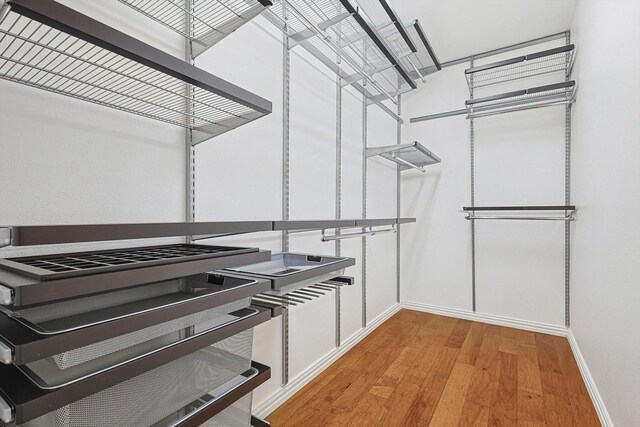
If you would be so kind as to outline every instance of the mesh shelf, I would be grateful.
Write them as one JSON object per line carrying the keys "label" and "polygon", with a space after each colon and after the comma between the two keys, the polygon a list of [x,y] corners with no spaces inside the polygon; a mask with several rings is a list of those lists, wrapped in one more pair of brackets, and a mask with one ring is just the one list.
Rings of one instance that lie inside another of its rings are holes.
{"label": "mesh shelf", "polygon": [[572,104],[575,100],[575,96],[576,86],[575,81],[569,81],[556,84],[549,85],[471,100],[467,100],[465,103],[468,114],[466,118],[474,118],[503,113],[557,105]]}
{"label": "mesh shelf", "polygon": [[411,71],[411,76],[416,80],[441,69],[441,65],[418,20],[417,19],[405,28],[411,39],[416,41],[416,51],[399,60]]}
{"label": "mesh shelf", "polygon": [[345,84],[351,84],[373,102],[377,103],[387,99],[394,101],[398,93],[417,88],[409,73],[402,65],[394,52],[382,38],[376,27],[360,8],[356,9],[348,0],[276,0],[273,5],[263,15],[289,37],[290,48],[300,45],[327,66],[342,77]]}
{"label": "mesh shelf", "polygon": [[0,78],[61,94],[194,130],[194,143],[198,143],[256,119],[271,112],[270,102],[77,12],[52,0],[7,0],[0,3]]}
{"label": "mesh shelf", "polygon": [[194,0],[191,10],[187,8],[184,1],[176,0],[118,0],[123,3],[178,33],[193,42],[193,53],[194,57],[208,49],[259,14],[268,6],[272,5],[271,0]]}
{"label": "mesh shelf", "polygon": [[560,47],[485,65],[471,68],[465,70],[465,76],[469,87],[478,88],[495,85],[515,80],[527,78],[555,72],[566,72],[570,69],[573,62],[575,48],[573,44]]}
{"label": "mesh shelf", "polygon": [[433,164],[440,163],[441,159],[416,141],[411,143],[378,147],[366,148],[366,157],[380,156],[394,162],[400,166],[400,170],[415,169],[425,172],[425,167]]}

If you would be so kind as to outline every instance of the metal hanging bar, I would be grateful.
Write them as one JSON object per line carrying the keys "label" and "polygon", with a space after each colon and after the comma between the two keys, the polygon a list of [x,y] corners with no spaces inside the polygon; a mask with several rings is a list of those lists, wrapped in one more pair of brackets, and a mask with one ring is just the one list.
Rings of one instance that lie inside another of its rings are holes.
{"label": "metal hanging bar", "polygon": [[570,215],[558,217],[546,216],[489,216],[469,214],[464,219],[471,220],[536,220],[559,221],[574,221],[575,219],[572,212]]}
{"label": "metal hanging bar", "polygon": [[322,231],[322,236],[321,240],[324,242],[347,239],[351,238],[362,237],[373,236],[377,234],[381,234],[391,232],[396,232],[395,225],[392,225],[392,228],[379,230],[373,230],[372,227],[364,227],[365,231],[361,232],[347,233],[332,235],[326,235],[324,228]]}

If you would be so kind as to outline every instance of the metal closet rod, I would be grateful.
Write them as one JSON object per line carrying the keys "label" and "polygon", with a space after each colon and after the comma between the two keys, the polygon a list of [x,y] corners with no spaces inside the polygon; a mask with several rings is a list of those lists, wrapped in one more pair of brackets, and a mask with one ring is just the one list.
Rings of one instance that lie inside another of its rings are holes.
{"label": "metal closet rod", "polygon": [[[568,205],[564,206],[495,206],[463,207],[463,212],[470,212],[464,219],[471,220],[530,220],[553,221],[574,221],[576,209],[575,205]],[[545,216],[533,215],[527,216],[517,215],[476,215],[475,212],[488,212],[486,211],[501,212],[507,211],[512,212],[551,211],[564,211],[566,215],[560,216]]]}
{"label": "metal closet rod", "polygon": [[326,236],[324,228],[322,231],[322,236],[321,241],[325,242],[348,239],[351,238],[373,236],[378,234],[391,233],[397,232],[394,224],[391,228],[379,230],[375,230],[371,227],[364,227],[366,231],[341,234],[327,235]]}

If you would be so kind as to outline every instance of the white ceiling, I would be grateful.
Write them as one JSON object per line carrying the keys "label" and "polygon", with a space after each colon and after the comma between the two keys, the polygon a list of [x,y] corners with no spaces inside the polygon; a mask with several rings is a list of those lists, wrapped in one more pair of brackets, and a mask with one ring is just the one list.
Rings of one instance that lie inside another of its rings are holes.
{"label": "white ceiling", "polygon": [[406,22],[418,18],[440,62],[444,62],[564,31],[571,27],[574,12],[578,0],[389,0],[401,19]]}

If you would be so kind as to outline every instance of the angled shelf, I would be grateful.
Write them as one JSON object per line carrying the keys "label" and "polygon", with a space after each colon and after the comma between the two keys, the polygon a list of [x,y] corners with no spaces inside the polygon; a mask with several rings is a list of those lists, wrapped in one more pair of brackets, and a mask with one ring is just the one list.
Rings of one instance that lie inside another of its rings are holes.
{"label": "angled shelf", "polygon": [[[417,87],[409,72],[400,61],[394,50],[386,42],[369,16],[365,15],[364,9],[347,0],[325,0],[321,1],[301,0],[274,0],[274,5],[266,10],[263,16],[283,32],[288,37],[289,49],[300,45],[311,54],[342,78],[343,84],[352,86],[366,97],[369,102],[379,105],[389,113],[395,115],[382,101],[389,100],[395,103],[397,95]],[[386,24],[395,26],[390,18]]]}
{"label": "angled shelf", "polygon": [[491,86],[515,80],[527,78],[555,72],[563,72],[568,73],[572,66],[575,52],[575,47],[572,43],[564,46],[534,53],[484,65],[471,68],[465,70],[465,76],[470,89]]}
{"label": "angled shelf", "polygon": [[572,104],[575,100],[576,84],[574,80],[560,83],[548,85],[491,96],[466,101],[465,104],[467,111],[467,118],[475,118],[504,113],[556,105]]}
{"label": "angled shelf", "polygon": [[261,13],[267,7],[272,5],[271,0],[193,0],[190,9],[184,1],[174,0],[117,0],[169,28],[192,42],[192,53],[194,58]]}
{"label": "angled shelf", "polygon": [[269,101],[206,72],[52,0],[0,0],[0,78],[53,92],[183,127],[192,129],[196,144],[252,121],[271,112],[272,107]]}
{"label": "angled shelf", "polygon": [[439,61],[420,24],[419,20],[415,19],[410,25],[406,26],[406,30],[410,38],[415,41],[416,50],[400,59],[404,65],[412,71],[410,73],[414,80],[420,79],[424,81],[424,76],[443,69]]}
{"label": "angled shelf", "polygon": [[416,141],[411,143],[378,147],[366,148],[366,157],[380,156],[394,162],[400,166],[400,170],[415,169],[425,173],[426,166],[441,162],[441,159]]}

